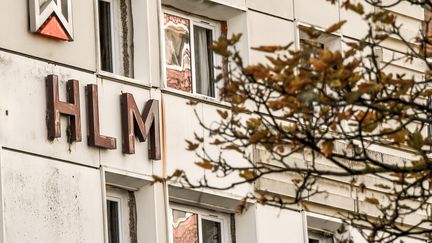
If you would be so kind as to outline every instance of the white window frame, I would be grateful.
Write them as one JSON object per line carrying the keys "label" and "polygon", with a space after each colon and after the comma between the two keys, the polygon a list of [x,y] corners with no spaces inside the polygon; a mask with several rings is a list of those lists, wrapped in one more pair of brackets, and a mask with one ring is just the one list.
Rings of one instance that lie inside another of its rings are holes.
{"label": "white window frame", "polygon": [[[161,61],[162,59],[163,80],[164,88],[174,92],[178,92],[195,95],[201,97],[216,99],[219,96],[217,86],[218,85],[214,84],[214,97],[201,94],[196,92],[196,79],[194,69],[195,71],[195,62],[194,35],[194,31],[193,27],[198,26],[212,31],[212,41],[217,40],[221,35],[221,24],[216,21],[204,18],[199,17],[194,15],[187,15],[179,11],[172,10],[168,8],[162,8],[161,21],[161,38],[162,54]],[[189,28],[191,55],[191,67],[192,89],[191,93],[180,90],[173,88],[168,87],[167,82],[167,77],[166,70],[167,66],[166,61],[165,38],[164,18],[164,14],[167,14],[180,17],[189,20]],[[222,61],[221,57],[213,53],[213,79],[216,78],[217,74],[221,72],[216,69],[216,66],[221,65]]]}
{"label": "white window frame", "polygon": [[173,243],[173,234],[172,227],[173,223],[172,212],[173,210],[177,210],[195,214],[197,215],[198,235],[198,239],[199,239],[198,243],[202,243],[202,219],[208,220],[220,223],[221,235],[221,243],[228,243],[232,242],[231,237],[230,217],[228,214],[216,212],[204,209],[172,203],[170,203],[169,210],[169,243]]}
{"label": "white window frame", "polygon": [[[119,224],[119,243],[131,243],[130,237],[129,216],[129,209],[128,202],[129,198],[127,191],[123,189],[113,188],[106,188],[106,197],[105,201],[113,201],[118,203],[118,207],[119,216],[118,214]],[[107,233],[108,231],[108,217],[105,217],[107,222],[106,221]],[[108,210],[108,204],[105,209]],[[105,242],[108,243],[108,237]],[[107,211],[105,213],[107,216]]]}

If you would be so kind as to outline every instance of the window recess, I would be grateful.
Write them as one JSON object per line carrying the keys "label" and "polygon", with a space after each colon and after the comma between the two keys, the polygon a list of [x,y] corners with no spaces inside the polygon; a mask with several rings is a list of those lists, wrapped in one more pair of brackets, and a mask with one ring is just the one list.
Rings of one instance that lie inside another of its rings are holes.
{"label": "window recess", "polygon": [[216,93],[214,81],[215,75],[215,63],[217,63],[217,59],[209,47],[220,34],[220,23],[190,15],[185,15],[172,11],[164,10],[164,42],[166,87],[211,97],[215,97]]}
{"label": "window recess", "polygon": [[131,239],[134,238],[136,239],[136,230],[131,230],[136,226],[129,224],[135,220],[130,220],[136,209],[134,204],[129,202],[134,201],[132,197],[133,193],[126,190],[117,188],[107,185],[106,198],[106,210],[107,232],[108,240],[107,238],[107,243],[132,243]]}
{"label": "window recess", "polygon": [[133,30],[131,8],[131,0],[98,0],[99,35],[99,47],[100,69],[103,71],[126,77],[133,78],[134,74],[133,65]]}
{"label": "window recess", "polygon": [[305,29],[309,27],[307,27],[302,25],[298,25],[298,29],[297,48],[300,50],[307,48],[311,48],[322,49],[326,48],[332,51],[337,51],[342,49],[341,46],[342,45],[341,38],[339,35],[333,34],[329,34],[322,32],[319,37],[313,39],[306,33]]}
{"label": "window recess", "polygon": [[311,243],[332,243],[336,242],[334,240],[333,234],[332,234],[328,232],[312,229],[308,229],[308,242]]}
{"label": "window recess", "polygon": [[230,219],[229,215],[218,213],[210,212],[206,210],[189,207],[185,207],[178,205],[172,205],[170,209],[171,223],[171,243],[226,243],[230,242]]}

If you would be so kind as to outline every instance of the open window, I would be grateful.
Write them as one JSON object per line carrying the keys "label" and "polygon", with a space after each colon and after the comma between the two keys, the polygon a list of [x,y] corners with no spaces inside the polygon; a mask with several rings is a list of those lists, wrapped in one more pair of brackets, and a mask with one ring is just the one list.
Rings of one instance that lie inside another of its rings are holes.
{"label": "open window", "polygon": [[100,63],[100,69],[103,71],[126,77],[133,78],[134,74],[133,67],[132,38],[132,25],[131,2],[130,0],[98,0],[99,31]]}
{"label": "open window", "polygon": [[106,211],[108,243],[130,243],[131,234],[130,227],[130,213],[135,211],[135,208],[130,208],[129,202],[130,192],[126,190],[113,187],[107,185],[106,198]]}
{"label": "open window", "polygon": [[308,26],[300,25],[298,25],[298,34],[297,47],[299,50],[308,48],[321,49],[327,48],[328,49],[332,51],[342,50],[341,49],[341,45],[342,45],[340,36],[335,34],[329,34],[322,32],[320,34],[317,38],[312,38],[307,34],[307,30]]}
{"label": "open window", "polygon": [[171,223],[171,243],[226,243],[230,242],[230,219],[229,215],[210,211],[177,205],[171,205],[170,209]]}
{"label": "open window", "polygon": [[209,47],[212,43],[220,34],[221,27],[219,22],[192,15],[187,15],[165,9],[163,14],[164,32],[164,41],[166,80],[166,86],[170,88],[211,97],[215,97],[215,86],[214,82],[215,74],[215,62],[216,58],[212,51]]}
{"label": "open window", "polygon": [[317,230],[312,229],[308,229],[308,242],[311,243],[332,243],[336,242],[334,240],[333,234],[328,232]]}

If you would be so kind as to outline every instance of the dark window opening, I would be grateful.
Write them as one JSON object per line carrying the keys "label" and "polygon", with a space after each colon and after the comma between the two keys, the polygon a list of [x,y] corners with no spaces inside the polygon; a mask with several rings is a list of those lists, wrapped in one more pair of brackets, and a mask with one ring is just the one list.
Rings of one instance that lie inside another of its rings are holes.
{"label": "dark window opening", "polygon": [[120,234],[119,213],[119,203],[115,201],[107,200],[107,212],[108,232],[108,242],[111,243],[120,243]]}
{"label": "dark window opening", "polygon": [[100,0],[99,3],[99,30],[100,44],[100,48],[101,70],[109,72],[113,72],[113,57],[112,44],[112,40],[111,35],[112,37],[111,14],[111,5],[109,2]]}

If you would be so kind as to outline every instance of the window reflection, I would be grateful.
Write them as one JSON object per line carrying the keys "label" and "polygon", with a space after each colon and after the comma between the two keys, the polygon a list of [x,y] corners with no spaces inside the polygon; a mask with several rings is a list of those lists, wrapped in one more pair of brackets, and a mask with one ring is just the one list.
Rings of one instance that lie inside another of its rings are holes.
{"label": "window reflection", "polygon": [[188,92],[192,92],[192,82],[191,61],[190,33],[190,24],[188,19],[183,18],[168,14],[164,14],[165,47],[165,56],[167,67],[166,66],[167,83],[168,87],[177,89]]}
{"label": "window reflection", "polygon": [[205,243],[221,243],[221,223],[204,219],[201,221],[202,227],[202,242]]}
{"label": "window reflection", "polygon": [[198,243],[198,218],[197,214],[187,212],[173,209],[172,211],[173,221],[173,243]]}

